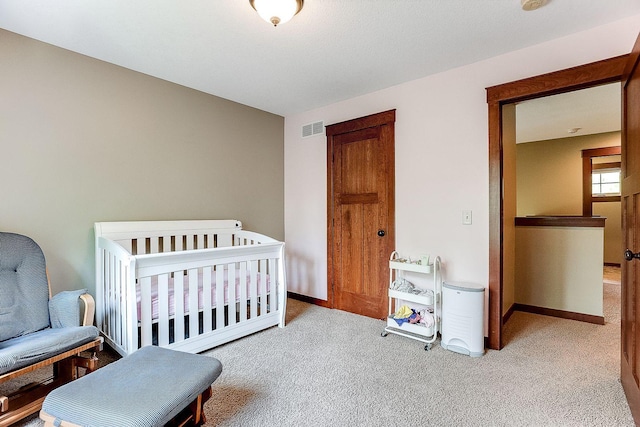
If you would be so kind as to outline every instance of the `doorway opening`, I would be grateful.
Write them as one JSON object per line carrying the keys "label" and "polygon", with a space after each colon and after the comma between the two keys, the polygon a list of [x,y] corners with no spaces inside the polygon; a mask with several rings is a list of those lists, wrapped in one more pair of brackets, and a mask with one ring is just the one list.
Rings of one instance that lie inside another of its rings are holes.
{"label": "doorway opening", "polygon": [[489,245],[489,348],[500,350],[503,346],[502,332],[504,321],[504,316],[509,307],[504,307],[504,270],[513,266],[505,266],[505,260],[510,263],[509,256],[512,252],[508,251],[504,244],[510,242],[504,235],[508,220],[505,216],[505,207],[511,201],[505,200],[508,184],[505,169],[503,130],[503,107],[523,101],[621,81],[628,54],[618,57],[497,86],[487,88],[489,127]]}

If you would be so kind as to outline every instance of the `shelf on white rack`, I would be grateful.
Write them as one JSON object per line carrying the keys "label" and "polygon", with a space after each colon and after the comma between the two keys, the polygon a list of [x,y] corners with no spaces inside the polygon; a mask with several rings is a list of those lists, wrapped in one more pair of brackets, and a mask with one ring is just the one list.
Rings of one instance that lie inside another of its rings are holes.
{"label": "shelf on white rack", "polygon": [[432,271],[433,264],[425,265],[407,262],[402,262],[391,260],[389,262],[389,267],[392,269],[407,271],[421,273],[430,274]]}
{"label": "shelf on white rack", "polygon": [[390,298],[400,299],[400,300],[412,302],[424,305],[433,305],[434,298],[432,293],[424,294],[415,294],[401,291],[392,289],[388,289],[388,294]]}
{"label": "shelf on white rack", "polygon": [[428,337],[433,336],[434,332],[434,326],[427,327],[425,324],[416,323],[416,324],[405,322],[399,325],[393,317],[389,316],[387,319],[387,329],[397,330],[414,334],[423,337]]}

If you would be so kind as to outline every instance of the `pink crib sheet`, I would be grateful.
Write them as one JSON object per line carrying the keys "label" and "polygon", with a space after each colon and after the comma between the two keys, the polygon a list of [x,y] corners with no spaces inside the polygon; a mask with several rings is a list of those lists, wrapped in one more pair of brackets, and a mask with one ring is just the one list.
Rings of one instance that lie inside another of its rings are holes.
{"label": "pink crib sheet", "polygon": [[[157,319],[159,310],[158,295],[158,284],[157,275],[151,278],[152,319]],[[258,273],[254,291],[252,291],[250,280],[250,272],[246,271],[246,292],[247,298],[254,296],[259,295],[262,275]],[[169,277],[168,282],[168,293],[169,317],[175,316],[174,278]],[[183,275],[184,291],[184,314],[189,314],[189,275]],[[202,270],[199,270],[198,277],[198,306],[199,310],[203,310],[203,277]],[[212,307],[216,307],[216,273],[212,272],[211,283],[211,300]],[[240,301],[240,269],[236,270],[235,290],[236,302]],[[228,270],[224,270],[224,304],[227,305],[229,296],[228,287]],[[137,311],[138,319],[141,319],[141,296],[140,285],[136,284],[137,302]],[[270,278],[266,274],[266,292],[270,293]]]}

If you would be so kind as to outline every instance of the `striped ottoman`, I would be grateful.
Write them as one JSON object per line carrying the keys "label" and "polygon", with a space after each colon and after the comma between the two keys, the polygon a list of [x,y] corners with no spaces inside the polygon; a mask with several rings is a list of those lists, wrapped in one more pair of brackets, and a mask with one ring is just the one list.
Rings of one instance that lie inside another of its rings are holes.
{"label": "striped ottoman", "polygon": [[211,395],[211,385],[221,373],[222,365],[217,359],[200,355],[181,352],[149,345],[132,354],[52,391],[44,400],[40,416],[47,426],[136,427],[146,427],[170,425],[200,425],[205,422],[203,404]]}

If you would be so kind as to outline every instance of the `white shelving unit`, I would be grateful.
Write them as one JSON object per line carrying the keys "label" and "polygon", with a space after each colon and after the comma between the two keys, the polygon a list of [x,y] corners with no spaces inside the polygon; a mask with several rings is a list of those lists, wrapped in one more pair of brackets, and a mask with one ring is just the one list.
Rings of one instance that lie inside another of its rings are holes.
{"label": "white shelving unit", "polygon": [[[425,343],[425,350],[429,350],[436,339],[441,327],[441,301],[442,283],[440,271],[441,260],[439,256],[434,257],[432,264],[424,265],[401,259],[396,251],[391,254],[389,263],[390,277],[388,293],[389,299],[389,308],[387,320],[387,325],[381,335],[384,337],[391,333],[420,341]],[[414,324],[406,322],[399,325],[393,317],[400,306],[405,305],[411,306],[413,304],[420,308],[427,306],[433,306],[434,325],[429,327],[419,323]],[[404,278],[406,272],[416,273],[433,276],[432,294],[416,294],[393,289],[393,283]]]}

